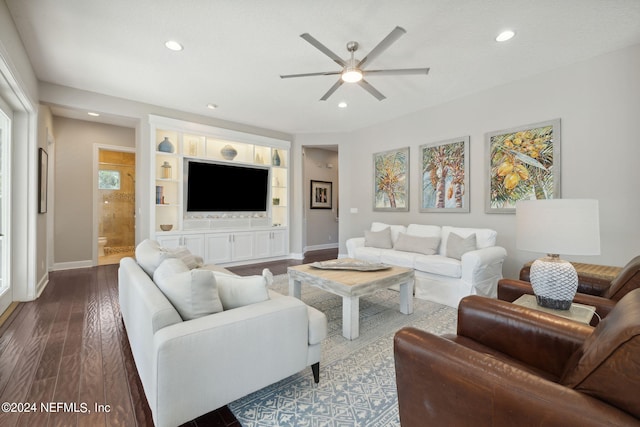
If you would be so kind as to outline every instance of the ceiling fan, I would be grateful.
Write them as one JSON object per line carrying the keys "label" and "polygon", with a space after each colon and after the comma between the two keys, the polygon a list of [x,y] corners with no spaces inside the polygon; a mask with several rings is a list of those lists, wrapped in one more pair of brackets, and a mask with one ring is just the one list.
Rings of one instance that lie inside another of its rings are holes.
{"label": "ceiling fan", "polygon": [[348,42],[346,46],[351,55],[350,59],[344,60],[321,43],[309,34],[305,33],[300,36],[301,37],[326,55],[343,68],[339,71],[333,71],[309,73],[284,75],[279,76],[283,79],[290,78],[329,75],[340,75],[339,79],[323,96],[320,100],[325,101],[345,82],[352,83],[356,83],[379,100],[385,99],[386,97],[365,80],[363,76],[370,75],[399,75],[428,74],[429,68],[392,69],[376,70],[365,70],[365,67],[376,58],[401,36],[407,32],[402,27],[396,26],[390,33],[361,60],[355,60],[354,55],[360,45],[354,41]]}

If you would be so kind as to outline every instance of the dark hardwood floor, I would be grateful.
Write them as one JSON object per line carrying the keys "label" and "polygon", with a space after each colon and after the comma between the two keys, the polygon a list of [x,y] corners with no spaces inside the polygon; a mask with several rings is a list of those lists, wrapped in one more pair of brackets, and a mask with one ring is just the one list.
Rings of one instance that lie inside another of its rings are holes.
{"label": "dark hardwood floor", "polygon": [[[137,373],[120,314],[118,302],[117,265],[107,265],[92,268],[51,272],[49,283],[41,296],[35,301],[19,304],[0,328],[0,402],[9,402],[9,407],[0,411],[0,426],[153,426],[151,414]],[[239,275],[261,274],[263,268],[269,268],[275,275],[285,273],[288,266],[337,258],[337,249],[309,252],[304,260],[288,260],[228,268]],[[240,425],[226,406],[185,424],[189,426],[235,427]]]}

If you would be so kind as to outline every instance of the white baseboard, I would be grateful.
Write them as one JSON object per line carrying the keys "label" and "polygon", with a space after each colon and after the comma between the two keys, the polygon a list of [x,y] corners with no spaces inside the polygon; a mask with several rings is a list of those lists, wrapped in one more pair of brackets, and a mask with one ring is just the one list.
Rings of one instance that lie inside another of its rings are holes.
{"label": "white baseboard", "polygon": [[36,293],[35,298],[38,298],[42,293],[46,287],[49,282],[49,278],[48,271],[41,279],[38,283],[36,289]]}
{"label": "white baseboard", "polygon": [[307,252],[321,250],[330,249],[334,249],[339,247],[339,243],[328,243],[330,244],[325,244],[317,245],[307,246],[303,248],[303,252]]}
{"label": "white baseboard", "polygon": [[304,258],[304,253],[290,253],[289,257],[290,259],[303,260]]}
{"label": "white baseboard", "polygon": [[54,263],[52,271],[66,270],[73,269],[86,268],[93,267],[93,260],[85,260],[83,261],[66,262],[60,263]]}

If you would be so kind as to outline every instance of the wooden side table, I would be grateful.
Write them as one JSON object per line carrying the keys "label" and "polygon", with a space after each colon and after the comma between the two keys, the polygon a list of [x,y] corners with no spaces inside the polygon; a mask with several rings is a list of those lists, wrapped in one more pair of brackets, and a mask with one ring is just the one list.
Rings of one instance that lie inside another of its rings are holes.
{"label": "wooden side table", "polygon": [[557,310],[539,306],[534,295],[525,294],[512,302],[514,304],[533,309],[552,314],[565,318],[587,324],[589,325],[597,307],[576,303],[572,303],[569,310]]}
{"label": "wooden side table", "polygon": [[[603,295],[609,288],[612,280],[620,273],[623,267],[617,267],[601,265],[572,262],[571,263],[577,271],[579,284],[577,292],[599,296]],[[519,279],[525,281],[530,282],[530,267],[533,262],[532,260],[523,265],[519,275]]]}

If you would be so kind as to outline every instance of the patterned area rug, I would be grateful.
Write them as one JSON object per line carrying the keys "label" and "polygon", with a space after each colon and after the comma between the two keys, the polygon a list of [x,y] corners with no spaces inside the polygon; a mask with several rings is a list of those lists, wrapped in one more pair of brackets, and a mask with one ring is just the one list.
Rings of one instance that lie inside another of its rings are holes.
{"label": "patterned area rug", "polygon": [[[393,337],[396,331],[405,326],[412,326],[438,334],[455,333],[457,313],[453,308],[414,298],[414,314],[404,315],[399,312],[399,292],[391,290],[383,290],[360,300],[360,337],[350,342],[342,336],[342,298],[302,283],[302,300],[326,314],[328,322],[328,335],[322,345],[322,353],[320,365],[320,383],[315,385],[310,368],[227,405],[243,427],[271,426],[308,426],[347,427],[400,426],[398,411],[393,352]],[[283,294],[288,294],[288,278],[286,274],[275,277],[272,289]]]}

